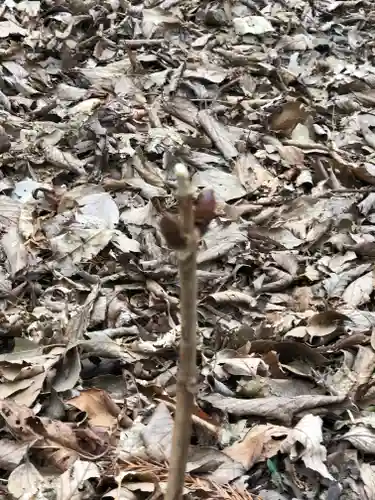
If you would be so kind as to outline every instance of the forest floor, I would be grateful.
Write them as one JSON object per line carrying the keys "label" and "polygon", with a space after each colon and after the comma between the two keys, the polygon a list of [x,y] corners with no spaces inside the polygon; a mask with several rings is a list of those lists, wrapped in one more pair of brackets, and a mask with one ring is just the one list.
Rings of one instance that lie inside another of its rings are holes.
{"label": "forest floor", "polygon": [[371,0],[160,0],[106,0],[2,1],[0,7],[0,370],[0,498],[25,500],[160,499],[165,489],[173,423],[180,328],[179,287],[176,255],[168,248],[158,225],[163,212],[176,210],[174,165],[182,162],[188,167],[196,193],[207,187],[214,190],[217,201],[216,216],[201,241],[198,256],[198,380],[192,442],[186,478],[186,498],[287,500],[292,499],[375,499],[375,113],[375,8]]}

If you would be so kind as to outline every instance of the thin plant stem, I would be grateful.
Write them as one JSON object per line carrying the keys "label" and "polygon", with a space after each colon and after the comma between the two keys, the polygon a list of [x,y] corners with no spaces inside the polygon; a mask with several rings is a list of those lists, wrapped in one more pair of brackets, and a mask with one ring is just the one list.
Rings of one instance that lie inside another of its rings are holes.
{"label": "thin plant stem", "polygon": [[183,250],[177,252],[179,263],[180,293],[181,330],[180,351],[176,390],[176,406],[172,444],[166,496],[165,500],[180,500],[183,495],[184,482],[192,429],[192,415],[197,382],[196,377],[196,346],[197,312],[197,285],[196,272],[197,238],[194,222],[194,213],[192,189],[187,168],[181,164],[176,166],[177,184],[177,194],[179,201],[179,208],[181,224],[188,246]]}

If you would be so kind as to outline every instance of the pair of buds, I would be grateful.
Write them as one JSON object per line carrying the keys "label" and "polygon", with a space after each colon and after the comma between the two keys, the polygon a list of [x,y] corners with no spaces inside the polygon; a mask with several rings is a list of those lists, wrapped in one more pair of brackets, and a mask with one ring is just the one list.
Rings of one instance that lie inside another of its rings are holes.
{"label": "pair of buds", "polygon": [[[214,192],[212,189],[205,189],[200,193],[195,202],[194,207],[194,223],[198,239],[205,234],[211,221],[215,218],[216,202]],[[184,232],[181,221],[179,216],[165,213],[161,219],[160,226],[162,232],[170,248],[177,250],[183,250],[187,248],[189,243],[188,236]]]}

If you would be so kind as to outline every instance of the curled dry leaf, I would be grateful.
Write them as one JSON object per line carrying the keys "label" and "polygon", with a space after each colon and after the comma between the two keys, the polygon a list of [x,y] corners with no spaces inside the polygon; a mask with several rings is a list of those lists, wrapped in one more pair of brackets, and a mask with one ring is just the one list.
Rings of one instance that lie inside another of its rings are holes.
{"label": "curled dry leaf", "polygon": [[287,437],[290,431],[287,427],[268,424],[266,425],[255,425],[246,435],[242,441],[233,444],[223,450],[224,453],[243,465],[245,469],[250,470],[255,463],[266,460],[276,455],[280,450],[286,437]]}
{"label": "curled dry leaf", "polygon": [[223,365],[224,370],[229,373],[233,375],[252,377],[257,375],[257,373],[263,374],[267,374],[267,366],[260,358],[256,358],[251,356],[242,357],[232,358],[226,359]]}
{"label": "curled dry leaf", "polygon": [[192,184],[196,187],[202,187],[208,189],[212,189],[220,202],[227,201],[243,197],[247,193],[237,176],[228,172],[214,168],[208,168],[206,169],[195,173],[192,178]]}
{"label": "curled dry leaf", "polygon": [[288,424],[292,421],[293,416],[303,411],[320,408],[323,412],[332,405],[341,404],[346,398],[342,396],[306,395],[297,396],[292,398],[274,396],[263,398],[257,398],[253,400],[247,400],[225,397],[216,393],[201,397],[202,401],[206,401],[216,408],[237,416],[253,416],[270,418]]}
{"label": "curled dry leaf", "polygon": [[375,185],[375,164],[368,162],[366,162],[361,165],[355,167],[353,170],[354,175],[359,179],[364,181],[370,184]]}
{"label": "curled dry leaf", "polygon": [[[318,416],[310,414],[303,417],[298,423],[293,430],[289,432],[287,437],[281,446],[281,452],[286,452],[290,454],[290,458],[294,461],[300,457],[308,468],[315,471],[323,477],[334,481],[334,477],[329,472],[325,463],[327,455],[326,448],[321,444],[323,440],[322,429],[322,419]],[[301,452],[301,445],[305,448]]]}
{"label": "curled dry leaf", "polygon": [[11,473],[8,480],[8,489],[14,498],[21,500],[25,498],[30,498],[30,495],[37,496],[46,484],[45,480],[38,470],[30,461],[26,461],[25,463],[20,465],[15,469]]}
{"label": "curled dry leaf", "polygon": [[352,282],[346,289],[343,294],[343,298],[348,305],[355,307],[362,305],[370,301],[370,296],[373,290],[373,270]]}
{"label": "curled dry leaf", "polygon": [[143,439],[147,449],[148,455],[157,460],[162,460],[169,459],[171,444],[173,421],[167,407],[164,403],[160,403],[155,410],[148,424],[142,432]]}
{"label": "curled dry leaf", "polygon": [[72,500],[78,491],[80,494],[85,491],[85,483],[90,479],[95,479],[100,478],[100,470],[97,464],[90,462],[78,459],[72,466],[59,477],[55,479],[55,481],[57,496],[56,500],[64,500],[68,498],[72,498]]}
{"label": "curled dry leaf", "polygon": [[301,359],[317,366],[323,366],[328,363],[328,359],[309,346],[302,343],[288,340],[280,341],[280,342],[264,339],[266,340],[253,340],[251,343],[251,347],[250,351],[261,354],[274,351],[279,355],[279,360],[283,363],[287,363],[296,359]]}
{"label": "curled dry leaf", "polygon": [[10,138],[1,125],[0,127],[0,153],[4,153],[10,150],[11,144]]}
{"label": "curled dry leaf", "polygon": [[326,335],[329,335],[336,331],[340,327],[349,322],[350,324],[350,318],[344,314],[331,310],[316,314],[310,317],[307,324],[306,329],[308,333],[312,336],[317,337],[322,337]]}
{"label": "curled dry leaf", "polygon": [[52,146],[44,148],[45,159],[53,165],[64,168],[75,173],[79,175],[87,175],[84,167],[84,162],[73,156],[70,152],[66,151],[62,151],[56,147]]}
{"label": "curled dry leaf", "polygon": [[27,443],[18,443],[9,439],[4,438],[0,440],[0,464],[1,468],[10,472],[14,470],[26,456],[29,447]]}
{"label": "curled dry leaf", "polygon": [[234,145],[229,132],[227,131],[226,127],[215,119],[210,112],[206,110],[198,111],[198,119],[201,125],[205,132],[212,140],[218,149],[227,160],[230,160],[238,155],[238,151]]}
{"label": "curled dry leaf", "polygon": [[92,388],[85,391],[82,391],[80,395],[67,401],[67,403],[87,413],[90,423],[94,426],[106,427],[110,429],[115,427],[118,422],[118,418],[120,414],[120,409],[113,401],[109,395],[104,390]]}
{"label": "curled dry leaf", "polygon": [[1,244],[7,258],[10,272],[13,276],[26,267],[28,262],[28,255],[23,239],[19,233],[18,228],[13,226],[2,236],[1,240]]}
{"label": "curled dry leaf", "polygon": [[303,151],[300,149],[296,147],[292,146],[279,146],[278,149],[280,156],[288,165],[293,166],[303,166],[304,162],[305,155]]}
{"label": "curled dry leaf", "polygon": [[224,303],[242,303],[247,305],[251,307],[255,307],[257,302],[255,298],[249,294],[248,294],[234,290],[229,290],[225,291],[219,292],[209,295],[213,300],[219,304]]}
{"label": "curled dry leaf", "polygon": [[344,440],[349,441],[354,448],[368,454],[372,454],[375,453],[375,433],[373,429],[368,427],[364,425],[353,425],[350,430],[343,435],[341,439]]}
{"label": "curled dry leaf", "polygon": [[253,35],[261,35],[269,32],[273,32],[274,28],[269,20],[262,16],[246,16],[244,17],[234,18],[233,21],[234,28],[237,34],[240,35],[252,34]]}
{"label": "curled dry leaf", "polygon": [[287,102],[283,104],[280,108],[273,113],[270,118],[270,128],[277,132],[281,132],[287,135],[295,128],[297,124],[302,122],[307,119],[308,114],[305,109],[302,103],[296,100],[296,101]]}

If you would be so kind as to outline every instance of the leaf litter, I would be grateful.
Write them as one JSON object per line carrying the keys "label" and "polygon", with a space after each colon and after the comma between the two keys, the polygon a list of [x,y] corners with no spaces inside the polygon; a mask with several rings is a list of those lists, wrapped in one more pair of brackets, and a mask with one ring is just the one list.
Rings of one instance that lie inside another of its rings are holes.
{"label": "leaf litter", "polygon": [[179,286],[175,256],[168,248],[159,226],[163,213],[175,210],[173,166],[182,161],[188,166],[197,195],[204,188],[213,189],[218,201],[217,213],[201,243],[198,255],[199,388],[193,413],[193,434],[184,490],[185,498],[274,498],[369,499],[375,497],[374,370],[375,143],[372,5],[368,0],[328,2],[324,0],[204,2],[153,1],[6,1],[0,5],[0,308],[0,408],[2,431],[0,438],[1,499],[161,498],[165,491],[175,404],[177,356],[180,335]]}

